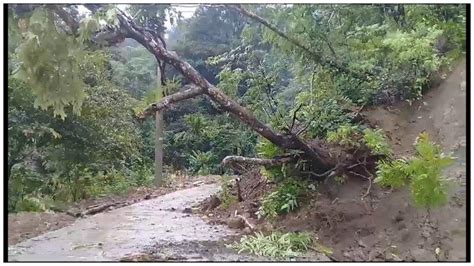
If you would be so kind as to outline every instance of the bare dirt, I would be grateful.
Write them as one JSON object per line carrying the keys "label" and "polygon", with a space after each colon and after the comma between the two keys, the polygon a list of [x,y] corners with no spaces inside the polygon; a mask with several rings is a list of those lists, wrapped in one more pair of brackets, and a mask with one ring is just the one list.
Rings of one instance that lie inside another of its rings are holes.
{"label": "bare dirt", "polygon": [[349,179],[347,183],[341,186],[336,184],[332,186],[336,192],[332,195],[321,195],[294,215],[282,220],[281,227],[288,230],[310,230],[317,233],[321,240],[334,251],[333,258],[346,261],[371,261],[375,260],[386,261],[466,261],[466,106],[466,64],[463,59],[439,86],[428,91],[421,100],[411,105],[403,102],[387,108],[381,107],[366,111],[364,114],[371,123],[384,129],[397,155],[406,156],[413,154],[413,144],[416,138],[424,130],[447,151],[452,151],[457,158],[455,164],[446,171],[445,175],[453,180],[450,203],[441,208],[432,210],[429,215],[427,211],[414,207],[408,190],[390,191],[373,186],[369,197],[362,200],[360,196],[366,191],[367,181],[354,179]]}
{"label": "bare dirt", "polygon": [[[257,220],[255,215],[260,198],[272,188],[262,178],[257,169],[242,175],[243,201],[232,205],[226,209],[220,206],[206,210],[212,223],[225,223],[237,212],[245,216],[260,231],[305,231],[313,233],[323,245],[329,247],[332,251],[331,259],[338,261],[466,261],[466,255],[466,88],[466,63],[463,59],[444,80],[438,82],[438,86],[427,91],[422,99],[413,103],[401,102],[389,107],[379,107],[364,111],[363,115],[371,125],[382,128],[386,133],[397,157],[408,157],[413,154],[413,144],[417,136],[422,132],[427,132],[433,140],[441,145],[445,151],[453,152],[457,158],[455,164],[445,171],[445,175],[453,181],[450,202],[446,206],[429,211],[414,207],[408,189],[404,189],[392,191],[372,185],[369,196],[361,198],[367,192],[368,180],[349,178],[346,183],[341,185],[332,180],[321,189],[321,193],[316,192],[307,199],[304,206],[296,212],[282,217],[272,223]],[[201,206],[206,207],[211,202],[208,200]],[[252,230],[245,229],[247,234]]]}
{"label": "bare dirt", "polygon": [[56,230],[69,225],[73,223],[76,219],[76,218],[66,214],[62,213],[43,213],[21,212],[22,213],[8,214],[8,245],[12,245],[33,237],[40,235],[46,232]]}

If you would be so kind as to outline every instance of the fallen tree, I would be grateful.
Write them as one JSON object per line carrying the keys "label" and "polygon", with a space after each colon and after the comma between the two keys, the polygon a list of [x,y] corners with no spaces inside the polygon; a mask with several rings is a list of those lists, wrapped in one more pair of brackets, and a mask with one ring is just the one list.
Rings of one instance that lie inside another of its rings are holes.
{"label": "fallen tree", "polygon": [[[273,144],[287,150],[300,151],[300,159],[307,161],[316,176],[322,175],[335,168],[341,169],[350,165],[353,160],[351,155],[344,156],[342,163],[338,158],[342,157],[332,155],[330,150],[320,145],[310,145],[298,135],[302,132],[293,133],[293,125],[284,132],[278,132],[256,118],[254,114],[225,94],[207,80],[187,62],[178,57],[174,52],[168,50],[162,38],[152,30],[139,25],[123,11],[117,8],[117,25],[110,27],[106,27],[96,33],[92,39],[105,43],[112,44],[122,41],[126,38],[134,39],[149,51],[156,59],[160,65],[165,63],[171,65],[181,73],[190,83],[184,90],[168,96],[146,108],[139,118],[144,119],[163,111],[172,104],[201,95],[206,95],[223,110],[228,112]],[[48,7],[59,16],[70,29],[73,35],[77,30],[78,21],[61,6],[52,5]],[[277,159],[270,160],[256,159],[252,160],[234,157],[233,160],[242,160],[263,165],[282,163],[287,160]],[[84,5],[93,13],[100,11],[106,5],[94,4]],[[13,9],[30,10],[40,7],[42,5],[13,5]],[[239,10],[248,16],[258,20],[268,27],[270,23],[260,20],[250,13],[239,7]],[[342,66],[329,64],[325,65],[345,71]],[[286,36],[281,33],[282,38]]]}

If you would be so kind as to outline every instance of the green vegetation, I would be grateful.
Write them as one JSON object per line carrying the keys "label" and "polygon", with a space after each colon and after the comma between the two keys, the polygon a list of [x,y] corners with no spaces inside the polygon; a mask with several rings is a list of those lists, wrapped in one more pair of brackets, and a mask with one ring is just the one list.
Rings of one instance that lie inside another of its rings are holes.
{"label": "green vegetation", "polygon": [[[399,100],[412,101],[420,97],[440,68],[445,67],[466,51],[466,5],[256,5],[242,6],[282,30],[288,39],[230,7],[199,5],[192,17],[183,19],[174,6],[163,4],[150,5],[130,5],[125,8],[132,22],[157,36],[164,36],[167,49],[194,67],[202,77],[201,83],[184,76],[182,71],[174,68],[179,64],[167,64],[163,77],[165,95],[183,92],[182,85],[202,83],[203,78],[232,99],[263,125],[268,125],[281,140],[288,137],[290,131],[307,144],[318,137],[351,149],[363,143],[376,155],[392,156],[381,130],[370,130],[354,123],[350,114],[364,106],[390,104]],[[8,22],[8,210],[12,212],[26,210],[44,210],[51,206],[114,193],[123,193],[131,187],[152,184],[155,143],[154,119],[138,119],[139,113],[164,95],[158,95],[157,61],[164,58],[143,46],[143,40],[124,37],[119,6],[111,4],[91,13],[80,13],[77,5],[31,7],[9,5]],[[182,170],[195,174],[220,174],[228,170],[219,165],[225,156],[236,155],[251,157],[272,158],[298,151],[268,140],[252,121],[239,118],[239,113],[229,114],[227,107],[200,96],[181,101],[168,107],[164,113],[164,163],[170,171]],[[440,168],[434,163],[447,164],[446,158],[428,153],[421,143],[416,159],[407,163],[407,175],[417,203],[424,206],[440,203],[446,196],[443,182],[438,179]],[[269,216],[290,211],[298,207],[299,187],[285,183],[294,167],[289,165],[264,168],[265,176],[279,184],[279,189],[267,198],[261,213]],[[379,165],[380,176],[387,176],[381,184],[400,186],[402,180],[394,181],[402,169],[402,162],[387,162]],[[77,22],[77,27],[62,19],[55,8],[59,8]],[[437,189],[431,201],[425,187]],[[120,34],[101,34],[121,28]]]}
{"label": "green vegetation", "polygon": [[399,187],[409,183],[411,192],[415,203],[419,206],[428,208],[439,206],[447,201],[448,185],[448,180],[442,176],[443,169],[452,164],[454,160],[452,156],[443,154],[440,146],[430,141],[428,134],[422,132],[415,143],[416,154],[413,158],[407,161],[403,160],[399,160],[389,163],[381,162],[378,167],[377,176],[375,181],[384,186]]}
{"label": "green vegetation", "polygon": [[281,259],[298,256],[303,252],[307,251],[312,243],[312,239],[310,235],[306,233],[288,233],[274,232],[266,236],[262,233],[256,233],[255,236],[244,236],[240,239],[240,243],[236,243],[230,246],[239,252],[247,252],[261,256],[267,256]]}
{"label": "green vegetation", "polygon": [[352,147],[356,147],[360,146],[359,142],[353,139],[356,138],[356,137],[360,130],[358,126],[354,126],[346,124],[345,125],[341,125],[336,131],[332,131],[327,133],[327,141],[331,143],[335,143],[344,146]]}
{"label": "green vegetation", "polygon": [[385,135],[381,129],[373,130],[369,129],[365,129],[363,138],[365,143],[370,149],[373,155],[380,155],[389,156],[392,152],[390,147],[385,138]]}
{"label": "green vegetation", "polygon": [[276,190],[265,196],[259,209],[258,214],[259,217],[265,217],[270,219],[274,218],[280,214],[288,213],[294,210],[300,206],[300,201],[303,196],[307,193],[307,188],[305,182],[293,180],[288,180],[279,184]]}
{"label": "green vegetation", "polygon": [[336,131],[332,131],[327,133],[327,141],[331,143],[335,143],[339,145],[343,146],[347,148],[355,148],[359,147],[363,144],[368,147],[373,155],[378,155],[389,156],[392,152],[390,147],[386,140],[386,136],[381,129],[372,130],[374,129],[367,128],[362,131],[360,127],[356,125],[342,124]]}

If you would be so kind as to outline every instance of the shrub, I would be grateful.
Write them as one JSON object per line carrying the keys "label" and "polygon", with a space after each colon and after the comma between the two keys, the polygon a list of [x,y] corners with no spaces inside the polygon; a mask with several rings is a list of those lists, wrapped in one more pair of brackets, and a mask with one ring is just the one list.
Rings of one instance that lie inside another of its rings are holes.
{"label": "shrub", "polygon": [[298,256],[302,252],[307,251],[313,241],[310,235],[306,233],[288,233],[274,232],[266,236],[262,233],[258,233],[254,236],[243,236],[239,242],[229,246],[240,252],[247,252],[261,256],[267,256],[277,258],[282,258]]}
{"label": "shrub", "polygon": [[364,133],[363,139],[364,139],[366,145],[370,148],[373,155],[380,155],[389,156],[392,152],[390,147],[385,138],[385,136],[382,130],[380,129],[375,130],[369,129],[365,129],[363,133]]}
{"label": "shrub", "polygon": [[377,166],[377,177],[374,182],[378,183],[382,186],[388,186],[392,187],[397,188],[404,186],[407,182],[409,177],[407,171],[407,167],[408,165],[406,161],[401,159],[396,160],[391,162],[380,161]]}
{"label": "shrub", "polygon": [[341,126],[335,131],[328,132],[327,137],[327,141],[331,143],[336,143],[340,145],[346,146],[353,147],[359,146],[359,143],[355,140],[354,139],[354,135],[358,133],[360,131],[359,130],[358,126],[353,126],[349,124],[345,124]]}
{"label": "shrub", "polygon": [[42,212],[46,210],[48,210],[47,209],[44,202],[40,198],[33,196],[26,196],[23,198],[18,202],[16,207],[17,211],[36,212]]}
{"label": "shrub", "polygon": [[192,153],[189,157],[190,168],[192,172],[194,172],[203,175],[209,174],[215,170],[214,167],[215,156],[214,155],[211,151],[206,152],[198,151],[192,151]]}
{"label": "shrub", "polygon": [[256,145],[256,151],[259,156],[263,158],[268,158],[270,159],[282,154],[285,151],[279,147],[272,143],[268,140],[265,139],[261,139]]}
{"label": "shrub", "polygon": [[307,192],[307,188],[304,182],[293,180],[289,180],[279,185],[276,191],[272,192],[266,196],[264,198],[257,214],[260,217],[274,218],[280,214],[284,213],[288,213],[296,209],[299,205],[299,201],[301,197]]}
{"label": "shrub", "polygon": [[380,162],[378,166],[377,177],[375,181],[379,183],[383,186],[400,187],[409,182],[412,196],[416,205],[422,207],[430,208],[444,204],[447,200],[448,180],[442,176],[443,169],[452,164],[454,158],[449,155],[442,153],[441,147],[431,142],[427,133],[421,133],[414,144],[416,151],[415,157],[408,161],[398,160],[390,163]]}
{"label": "shrub", "polygon": [[416,139],[415,148],[418,156],[410,161],[407,170],[412,177],[411,190],[415,202],[418,206],[429,207],[441,205],[447,201],[447,196],[448,182],[446,178],[442,176],[442,171],[454,162],[454,158],[450,155],[445,155],[442,151],[441,147],[431,142],[427,133],[423,133]]}

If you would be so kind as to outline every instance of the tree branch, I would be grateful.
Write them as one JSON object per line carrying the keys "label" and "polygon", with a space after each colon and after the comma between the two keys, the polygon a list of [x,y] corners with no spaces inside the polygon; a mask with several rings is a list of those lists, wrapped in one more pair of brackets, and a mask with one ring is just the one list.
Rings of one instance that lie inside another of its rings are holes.
{"label": "tree branch", "polygon": [[222,160],[221,164],[224,166],[230,165],[236,163],[240,163],[256,165],[265,166],[272,166],[281,165],[290,162],[295,161],[295,158],[291,157],[286,157],[271,159],[254,158],[239,156],[227,156]]}
{"label": "tree branch", "polygon": [[183,91],[167,96],[163,98],[158,102],[151,105],[140,114],[139,119],[145,119],[146,117],[155,115],[157,111],[161,111],[167,108],[172,104],[183,100],[195,97],[204,93],[204,91],[202,88],[192,85],[186,85],[183,87],[188,88]]}
{"label": "tree branch", "polygon": [[75,35],[76,35],[79,28],[79,23],[67,12],[60,6],[56,5],[52,5],[50,8],[62,19],[71,30],[72,34]]}

